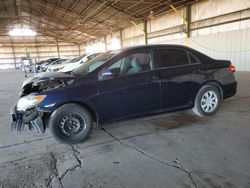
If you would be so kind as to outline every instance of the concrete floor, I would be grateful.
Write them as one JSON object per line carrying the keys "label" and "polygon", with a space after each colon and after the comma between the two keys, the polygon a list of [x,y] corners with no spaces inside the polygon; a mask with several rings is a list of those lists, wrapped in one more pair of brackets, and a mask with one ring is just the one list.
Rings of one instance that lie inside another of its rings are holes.
{"label": "concrete floor", "polygon": [[106,126],[102,129],[96,127],[88,140],[84,143],[72,146],[59,144],[50,136],[49,131],[42,136],[32,132],[16,133],[10,131],[10,121],[9,110],[11,105],[15,103],[24,77],[22,71],[0,71],[0,182],[0,187],[28,187],[56,187],[74,188],[87,187],[106,187],[110,188],[125,187],[208,187],[250,187],[250,89],[249,85],[250,79],[250,73],[238,73],[239,90],[236,96],[223,102],[219,111],[216,115],[210,118],[200,118],[194,115],[189,111],[167,114],[117,123]]}

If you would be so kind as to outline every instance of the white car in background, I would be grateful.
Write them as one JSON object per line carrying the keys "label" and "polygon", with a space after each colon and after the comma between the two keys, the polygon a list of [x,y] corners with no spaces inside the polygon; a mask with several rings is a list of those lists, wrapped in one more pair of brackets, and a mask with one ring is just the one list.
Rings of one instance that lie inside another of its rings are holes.
{"label": "white car in background", "polygon": [[72,61],[74,59],[68,59],[64,61],[64,62],[60,64],[52,65],[48,66],[48,67],[46,71],[47,72],[56,72],[63,68],[64,68],[64,66]]}
{"label": "white car in background", "polygon": [[73,59],[70,63],[66,64],[63,68],[58,71],[61,72],[66,72],[64,73],[70,72],[79,67],[81,64],[86,62],[90,60],[103,53],[104,52],[98,52],[100,53],[96,53],[86,54],[88,55],[84,54],[77,58]]}
{"label": "white car in background", "polygon": [[60,59],[53,61],[53,62],[46,66],[44,67],[46,68],[44,68],[47,73],[47,69],[52,66],[56,65],[60,65],[64,63],[67,59]]}

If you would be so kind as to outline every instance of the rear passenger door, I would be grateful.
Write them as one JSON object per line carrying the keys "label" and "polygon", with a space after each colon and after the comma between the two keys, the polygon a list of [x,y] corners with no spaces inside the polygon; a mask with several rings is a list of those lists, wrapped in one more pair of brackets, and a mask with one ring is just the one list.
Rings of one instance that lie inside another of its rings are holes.
{"label": "rear passenger door", "polygon": [[195,76],[195,71],[199,65],[198,61],[191,53],[186,50],[181,48],[165,47],[161,47],[157,49],[158,58],[158,62],[160,67],[161,83],[161,102],[162,100],[161,109],[173,109],[183,107],[188,107],[192,105],[192,102],[197,92],[199,85]]}

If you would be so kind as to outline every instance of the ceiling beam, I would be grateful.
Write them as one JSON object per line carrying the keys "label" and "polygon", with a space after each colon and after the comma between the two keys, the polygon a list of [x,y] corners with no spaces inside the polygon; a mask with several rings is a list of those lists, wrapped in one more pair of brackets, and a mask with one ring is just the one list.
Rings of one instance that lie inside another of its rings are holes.
{"label": "ceiling beam", "polygon": [[29,4],[30,12],[30,28],[31,26],[31,21],[33,13],[32,3],[31,0],[29,0]]}
{"label": "ceiling beam", "polygon": [[18,17],[18,21],[22,28],[22,24],[20,19],[21,13],[20,9],[21,3],[21,1],[19,0],[15,0],[15,3],[16,13]]}
{"label": "ceiling beam", "polygon": [[[77,36],[73,33],[76,32],[80,32],[79,36],[80,35],[81,35],[85,37],[86,37],[86,35],[90,36],[91,35],[87,33],[91,33],[93,30],[92,28],[88,27],[85,28],[89,30],[88,31],[82,32],[78,30],[69,28],[68,26],[64,24],[62,25],[56,25],[55,21],[57,20],[53,21],[50,20],[54,20],[49,17],[49,16],[44,15],[40,15],[43,13],[40,14],[39,12],[39,15],[35,14],[33,14],[32,18],[37,20],[41,23],[42,22],[41,19],[44,20],[48,21],[47,22],[46,24],[48,25],[48,22],[51,27],[55,26],[54,27],[57,29],[61,29],[59,30],[67,32],[67,38],[70,35],[74,36],[73,35]],[[27,12],[26,11],[25,7],[23,10],[23,13],[29,14],[29,12]],[[43,27],[39,26],[42,24],[40,24],[36,27],[41,28]],[[44,27],[44,30],[46,30],[46,27]],[[96,29],[100,29],[102,28],[98,28]],[[28,11],[28,9],[26,10]],[[24,18],[25,20],[25,17]],[[72,32],[73,31],[75,32]],[[77,35],[78,37],[78,34]]]}
{"label": "ceiling beam", "polygon": [[8,12],[8,10],[6,6],[5,5],[4,1],[2,0],[1,1],[1,3],[6,12]]}
{"label": "ceiling beam", "polygon": [[51,11],[51,15],[49,16],[53,17],[54,16],[56,11],[55,11],[61,4],[62,0],[58,0],[56,5],[55,5],[53,10]]}
{"label": "ceiling beam", "polygon": [[[124,14],[125,15],[131,17],[131,19],[136,18],[136,19],[140,19],[141,18],[136,15],[133,15],[129,12],[123,8],[120,7],[112,4],[113,3],[108,2],[106,3],[107,5],[108,6],[113,9]],[[106,1],[100,0],[96,0],[100,2],[104,2]],[[141,21],[143,21],[142,19]]]}
{"label": "ceiling beam", "polygon": [[[53,37],[63,41],[69,42],[76,43],[78,44],[80,41],[74,38],[71,39],[67,37],[64,37],[61,33],[63,32],[57,32],[54,30],[48,30],[40,28],[36,28],[35,30],[39,33],[46,34],[47,32],[50,36],[54,36]],[[35,19],[37,18],[33,18],[32,22],[32,26],[33,24],[35,28],[37,24],[39,24],[40,21],[38,20]],[[72,35],[73,33],[74,32],[70,32],[63,30],[66,32],[68,32],[68,36]],[[26,21],[30,21],[26,18],[25,19]],[[85,40],[88,39],[87,37]]]}
{"label": "ceiling beam", "polygon": [[63,19],[67,16],[69,12],[71,12],[74,7],[75,7],[79,0],[75,0],[70,7],[63,15],[64,16],[61,16],[57,22],[57,24],[60,24],[62,20]]}
{"label": "ceiling beam", "polygon": [[[149,5],[150,4],[154,4],[161,5],[162,3],[162,5],[166,3],[164,2],[153,1],[149,1],[141,0],[143,1],[133,0],[119,0],[119,2],[124,3],[137,3]],[[111,1],[111,3],[115,1],[116,0],[109,0],[110,3]]]}
{"label": "ceiling beam", "polygon": [[[122,13],[123,12],[118,11],[120,12],[113,14],[108,17],[103,19],[101,22],[105,20],[109,20],[115,16],[117,17],[118,15]],[[123,10],[127,11],[132,8],[136,6],[140,3],[140,1],[138,2],[138,1],[129,6],[125,9]],[[116,20],[117,21],[113,23],[115,24],[118,22],[121,22],[122,19],[118,18],[120,19]],[[130,17],[129,19],[127,15],[125,19],[122,20],[126,21],[129,21]],[[93,26],[94,27],[95,27],[99,25],[99,23]],[[139,21],[141,20],[139,19],[138,21],[136,18],[136,22]],[[112,32],[111,30],[110,32]]]}
{"label": "ceiling beam", "polygon": [[[59,7],[55,9],[55,13],[56,12],[63,14],[66,12],[68,12],[67,15],[74,18],[83,18],[80,14],[70,11],[67,10],[67,9],[60,7]],[[46,4],[42,2],[39,0],[32,0],[34,4],[36,4],[42,7],[44,7],[49,9],[54,10],[54,5],[53,3],[49,3],[47,2]]]}

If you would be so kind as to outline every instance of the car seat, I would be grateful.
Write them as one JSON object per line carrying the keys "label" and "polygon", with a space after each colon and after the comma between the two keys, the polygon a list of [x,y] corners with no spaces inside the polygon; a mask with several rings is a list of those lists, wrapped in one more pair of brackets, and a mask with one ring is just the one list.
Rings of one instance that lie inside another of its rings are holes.
{"label": "car seat", "polygon": [[122,75],[126,74],[131,67],[131,57],[125,57],[123,61],[121,66],[120,73]]}
{"label": "car seat", "polygon": [[138,58],[134,57],[131,61],[131,68],[128,70],[127,74],[132,74],[137,73],[142,71],[142,66],[141,68],[140,62]]}

